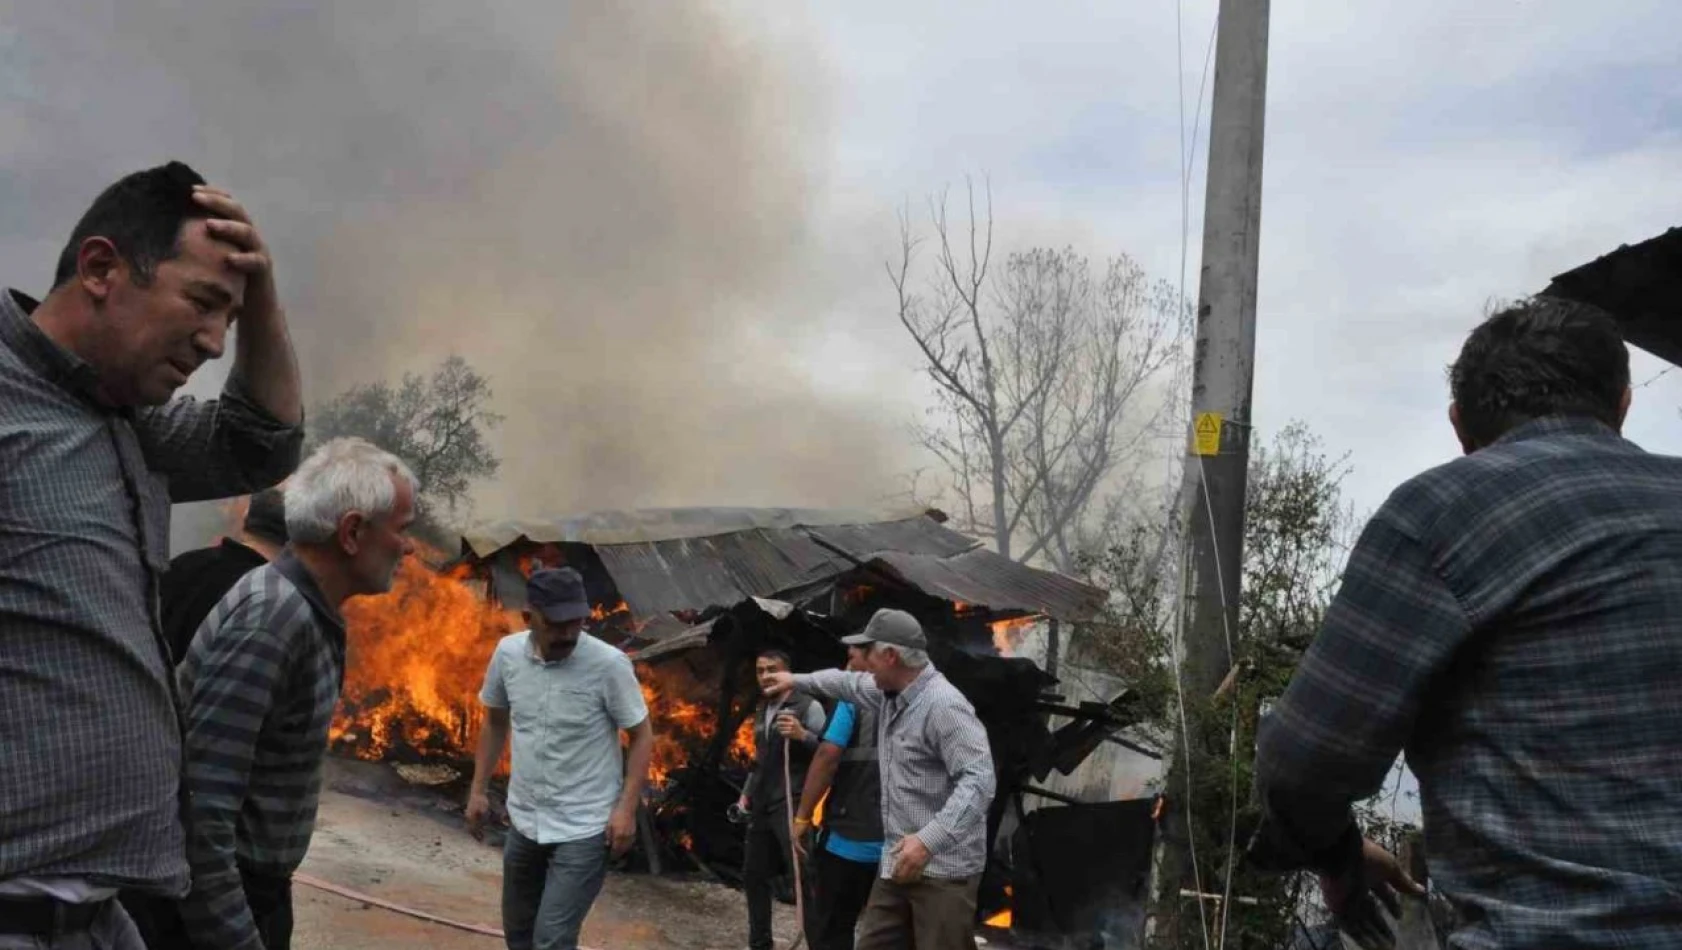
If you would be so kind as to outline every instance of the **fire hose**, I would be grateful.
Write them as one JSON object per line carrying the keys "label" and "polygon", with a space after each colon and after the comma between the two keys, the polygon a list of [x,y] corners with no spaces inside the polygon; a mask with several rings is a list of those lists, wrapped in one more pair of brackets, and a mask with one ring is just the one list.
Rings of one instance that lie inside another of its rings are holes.
{"label": "fire hose", "polygon": [[[426,912],[372,896],[307,874],[298,873],[292,878],[296,882],[344,898],[427,922],[474,934],[501,938],[506,936],[502,929],[459,921]],[[789,829],[790,859],[795,881],[795,899],[797,919],[797,934],[786,950],[797,950],[806,940],[805,928],[804,891],[801,853],[794,816],[790,759],[791,739],[784,737],[783,774],[785,797],[785,811]],[[581,945],[578,950],[594,950]]]}
{"label": "fire hose", "polygon": [[805,929],[804,892],[801,853],[794,816],[793,798],[790,759],[791,740],[785,735],[782,761],[785,796],[785,809],[787,818],[790,847],[790,859],[794,877],[797,921],[797,934],[787,950],[796,950],[806,939]]}

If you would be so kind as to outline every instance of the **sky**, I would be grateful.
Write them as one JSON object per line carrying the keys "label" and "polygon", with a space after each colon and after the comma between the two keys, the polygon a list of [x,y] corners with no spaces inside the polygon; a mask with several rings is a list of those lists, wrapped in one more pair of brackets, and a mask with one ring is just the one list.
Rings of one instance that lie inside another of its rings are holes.
{"label": "sky", "polygon": [[[1001,245],[1067,244],[1094,258],[1128,253],[1155,275],[1178,282],[1187,233],[1186,295],[1196,297],[1207,95],[1198,100],[1215,3],[939,2],[704,0],[647,11],[637,5],[499,0],[470,9],[437,0],[336,5],[320,0],[132,5],[109,0],[0,3],[0,282],[38,292],[75,217],[102,185],[131,169],[179,157],[241,194],[270,238],[313,401],[462,354],[490,376],[507,421],[496,437],[504,475],[479,491],[474,516],[489,519],[614,507],[723,504],[868,505],[902,499],[907,473],[923,464],[906,433],[928,403],[915,351],[897,323],[883,263],[897,248],[897,213],[971,177],[991,185]],[[1350,467],[1345,491],[1359,510],[1373,509],[1397,483],[1457,452],[1445,420],[1445,367],[1490,301],[1541,289],[1554,274],[1682,222],[1682,83],[1674,58],[1682,5],[1654,2],[1304,2],[1273,5],[1254,395],[1260,437],[1301,419]],[[1681,452],[1682,376],[1637,353],[1630,436],[1652,450]],[[1181,210],[1181,140],[1198,121],[1188,216]],[[202,394],[219,385],[213,368],[192,384]]]}

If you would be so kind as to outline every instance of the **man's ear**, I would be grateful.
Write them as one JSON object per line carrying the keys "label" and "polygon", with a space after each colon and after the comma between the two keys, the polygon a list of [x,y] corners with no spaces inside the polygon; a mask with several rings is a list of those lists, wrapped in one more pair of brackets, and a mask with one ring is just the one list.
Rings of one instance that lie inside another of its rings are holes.
{"label": "man's ear", "polygon": [[1621,434],[1621,430],[1632,403],[1633,393],[1631,387],[1625,387],[1621,396],[1617,417],[1617,424],[1614,428]]}
{"label": "man's ear", "polygon": [[353,556],[359,553],[362,535],[367,525],[367,520],[364,514],[354,510],[344,514],[339,520],[336,533],[337,543],[345,554]]}
{"label": "man's ear", "polygon": [[76,279],[86,293],[96,301],[103,302],[109,297],[116,281],[128,267],[109,238],[93,236],[84,239],[77,251],[77,272]]}
{"label": "man's ear", "polygon": [[1457,402],[1451,402],[1448,411],[1448,418],[1465,455],[1473,454],[1477,447],[1464,430]]}

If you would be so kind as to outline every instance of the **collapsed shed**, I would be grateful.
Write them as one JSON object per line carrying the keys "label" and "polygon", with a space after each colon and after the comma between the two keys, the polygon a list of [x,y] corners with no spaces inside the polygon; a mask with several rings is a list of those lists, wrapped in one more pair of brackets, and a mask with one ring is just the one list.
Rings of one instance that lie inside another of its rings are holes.
{"label": "collapsed shed", "polygon": [[[1056,680],[1028,658],[1010,656],[1010,630],[1033,619],[1073,625],[1091,619],[1104,606],[1108,593],[1067,576],[1015,563],[948,527],[940,511],[847,511],[790,509],[694,508],[614,512],[494,525],[463,539],[462,563],[486,582],[489,596],[509,607],[524,606],[524,577],[538,566],[571,566],[584,576],[602,635],[619,643],[660,686],[650,692],[657,726],[665,735],[656,763],[661,780],[641,846],[651,869],[689,864],[723,879],[735,881],[740,865],[740,833],[722,817],[744,779],[742,736],[757,699],[750,668],[755,653],[772,644],[790,652],[798,671],[837,666],[845,660],[839,637],[857,629],[880,607],[894,606],[917,615],[928,631],[933,661],[974,704],[991,743],[999,787],[988,819],[989,840],[1001,842],[982,885],[982,915],[1003,922],[1013,893],[1033,897],[1017,904],[1016,928],[1059,934],[1131,911],[1121,905],[1143,899],[1153,824],[1131,821],[1121,843],[1088,833],[1103,806],[1075,802],[1035,786],[1054,770],[1066,773],[1139,717],[1128,692],[1104,702],[1067,703],[1055,690]],[[1125,867],[1126,872],[1098,887],[1050,886],[1047,867]],[[1030,820],[1023,796],[1055,798],[1069,814]],[[1053,714],[1069,720],[1053,731]]]}

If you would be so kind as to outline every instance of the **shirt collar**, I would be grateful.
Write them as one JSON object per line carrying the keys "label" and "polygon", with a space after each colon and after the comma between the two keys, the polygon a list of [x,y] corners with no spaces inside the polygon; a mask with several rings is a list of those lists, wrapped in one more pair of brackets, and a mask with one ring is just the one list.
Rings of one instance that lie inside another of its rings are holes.
{"label": "shirt collar", "polygon": [[579,637],[579,643],[567,657],[560,660],[549,660],[540,654],[536,645],[528,629],[525,652],[527,659],[534,663],[545,666],[557,666],[565,663],[577,654],[579,649],[583,644],[586,638],[590,636],[587,632],[581,631]]}
{"label": "shirt collar", "polygon": [[1576,415],[1552,415],[1531,420],[1514,427],[1495,440],[1495,444],[1529,441],[1534,439],[1565,435],[1596,436],[1611,438],[1620,438],[1617,432],[1605,423],[1591,417]]}
{"label": "shirt collar", "polygon": [[31,318],[38,305],[38,301],[16,290],[0,291],[0,340],[38,374],[104,411],[124,415],[129,412],[113,409],[102,402],[97,395],[97,374],[92,366],[51,339]]}
{"label": "shirt collar", "polygon": [[907,706],[929,687],[937,673],[931,662],[923,667],[914,681],[899,694],[901,704]]}
{"label": "shirt collar", "polygon": [[310,606],[317,619],[334,638],[336,642],[342,645],[345,639],[345,623],[339,609],[328,601],[315,578],[288,546],[274,561],[274,568],[290,581]]}

